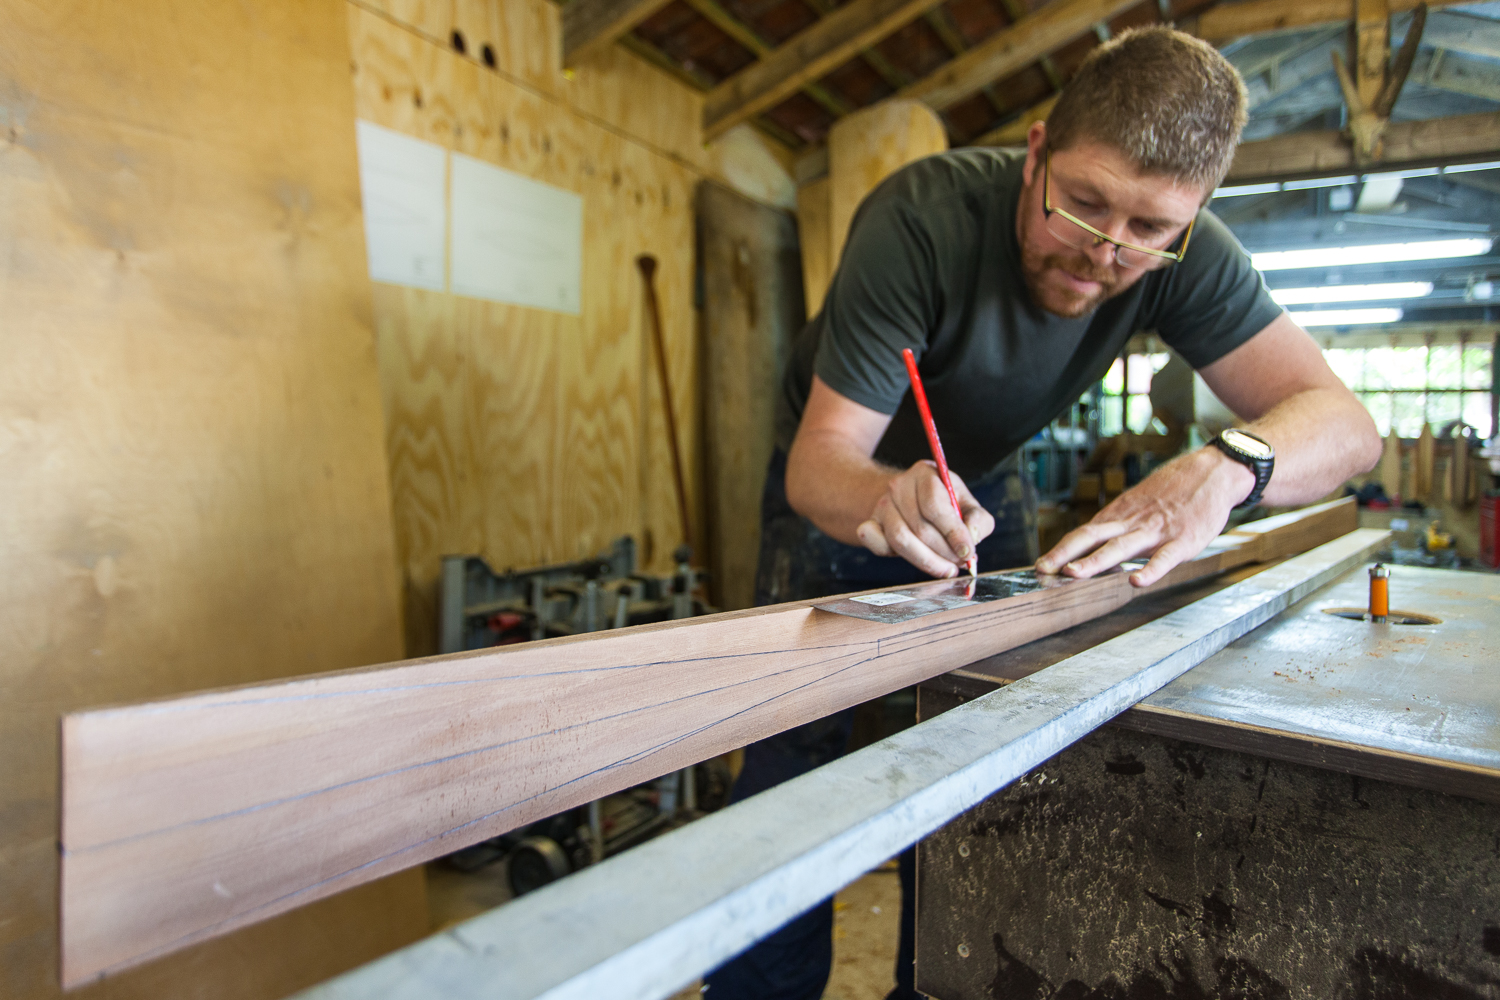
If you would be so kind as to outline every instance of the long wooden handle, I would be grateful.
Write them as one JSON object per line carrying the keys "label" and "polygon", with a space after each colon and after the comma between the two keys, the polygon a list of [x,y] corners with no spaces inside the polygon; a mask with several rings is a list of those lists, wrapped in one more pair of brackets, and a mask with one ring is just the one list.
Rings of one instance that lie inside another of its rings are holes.
{"label": "long wooden handle", "polygon": [[646,298],[653,330],[654,351],[661,381],[667,427],[684,545],[691,545],[693,538],[671,386],[664,342],[659,304],[654,284],[657,259],[650,255],[641,255],[636,262],[643,277]]}

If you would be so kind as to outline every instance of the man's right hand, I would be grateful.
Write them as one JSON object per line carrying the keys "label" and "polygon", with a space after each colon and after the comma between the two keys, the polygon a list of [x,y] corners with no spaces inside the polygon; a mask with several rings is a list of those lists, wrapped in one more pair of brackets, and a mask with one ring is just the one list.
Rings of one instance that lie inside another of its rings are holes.
{"label": "man's right hand", "polygon": [[890,479],[869,518],[857,527],[858,540],[877,556],[899,556],[933,577],[950,577],[958,574],[979,541],[991,534],[996,526],[993,516],[977,502],[959,476],[950,472],[950,478],[964,514],[962,520],[955,511],[933,461],[923,460]]}

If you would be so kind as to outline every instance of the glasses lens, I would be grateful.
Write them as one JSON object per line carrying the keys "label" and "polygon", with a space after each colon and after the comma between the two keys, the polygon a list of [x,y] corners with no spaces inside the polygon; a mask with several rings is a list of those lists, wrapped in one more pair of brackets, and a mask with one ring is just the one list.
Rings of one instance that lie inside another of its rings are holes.
{"label": "glasses lens", "polygon": [[1117,247],[1116,259],[1121,265],[1129,268],[1145,270],[1153,270],[1162,268],[1174,262],[1173,259],[1145,253],[1129,247]]}
{"label": "glasses lens", "polygon": [[1047,218],[1046,222],[1048,230],[1052,236],[1065,244],[1076,248],[1087,249],[1096,245],[1097,240],[1094,235],[1076,224],[1055,210]]}
{"label": "glasses lens", "polygon": [[[1055,209],[1047,218],[1046,223],[1050,234],[1068,246],[1080,249],[1091,249],[1098,244],[1098,238],[1092,233],[1066,217]],[[1122,266],[1133,269],[1146,270],[1156,270],[1173,263],[1172,259],[1150,254],[1130,247],[1115,245],[1116,261]]]}

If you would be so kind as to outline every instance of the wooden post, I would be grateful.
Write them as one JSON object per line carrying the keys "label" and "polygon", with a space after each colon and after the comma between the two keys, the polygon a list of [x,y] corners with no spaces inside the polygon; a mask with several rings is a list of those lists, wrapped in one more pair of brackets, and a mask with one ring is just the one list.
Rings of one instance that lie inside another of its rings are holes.
{"label": "wooden post", "polygon": [[848,233],[849,225],[858,206],[877,185],[897,169],[915,160],[948,149],[946,132],[941,121],[931,109],[915,100],[895,100],[882,103],[837,121],[829,133],[830,205],[830,270],[835,273]]}

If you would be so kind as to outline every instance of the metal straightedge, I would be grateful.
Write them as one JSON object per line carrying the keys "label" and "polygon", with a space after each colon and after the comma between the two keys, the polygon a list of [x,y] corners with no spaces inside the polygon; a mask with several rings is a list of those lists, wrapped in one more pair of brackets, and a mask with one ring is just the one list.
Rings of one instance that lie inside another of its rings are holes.
{"label": "metal straightedge", "polygon": [[1156,691],[1225,646],[1360,563],[1386,541],[1388,533],[1360,529],[1107,642],[811,772],[298,995],[303,1000],[658,1000],[672,993]]}

